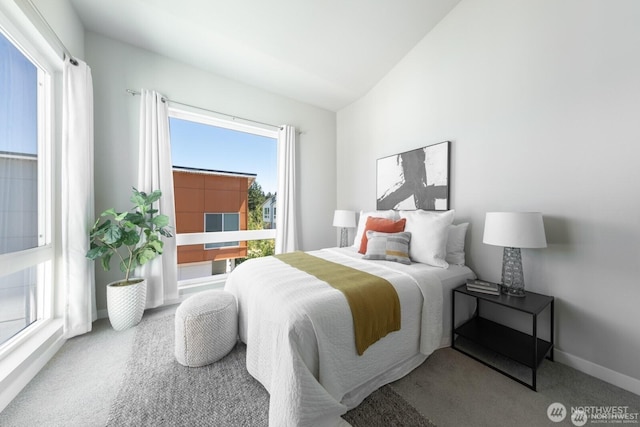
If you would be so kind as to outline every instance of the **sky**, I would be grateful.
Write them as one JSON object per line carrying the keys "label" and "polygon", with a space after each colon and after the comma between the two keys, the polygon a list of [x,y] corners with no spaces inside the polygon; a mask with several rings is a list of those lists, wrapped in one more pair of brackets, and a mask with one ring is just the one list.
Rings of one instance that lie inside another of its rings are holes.
{"label": "sky", "polygon": [[37,68],[0,33],[0,151],[28,154],[37,154],[37,125],[36,121],[37,95]]}
{"label": "sky", "polygon": [[170,124],[172,155],[173,166],[191,167],[224,171],[257,174],[256,180],[265,193],[275,193],[277,189],[277,143],[276,139],[241,132],[171,117]]}

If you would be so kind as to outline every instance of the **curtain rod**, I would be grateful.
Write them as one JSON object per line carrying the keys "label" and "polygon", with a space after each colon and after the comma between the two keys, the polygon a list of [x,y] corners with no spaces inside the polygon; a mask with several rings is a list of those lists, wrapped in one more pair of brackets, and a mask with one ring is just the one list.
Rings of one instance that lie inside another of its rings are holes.
{"label": "curtain rod", "polygon": [[27,0],[28,4],[35,13],[39,19],[45,26],[53,36],[63,51],[63,59],[68,57],[70,61],[74,66],[78,66],[78,62],[73,56],[69,50],[62,41],[58,35],[53,29],[37,7],[33,4],[32,0]]}
{"label": "curtain rod", "polygon": [[[282,129],[282,126],[258,121],[241,117],[228,114],[204,108],[181,102],[177,101],[164,97],[162,99],[163,102],[168,102],[185,106],[205,111],[224,116],[229,117],[233,120],[237,119],[254,123],[275,128]],[[142,94],[138,91],[130,89],[126,89],[126,92],[134,96]]]}

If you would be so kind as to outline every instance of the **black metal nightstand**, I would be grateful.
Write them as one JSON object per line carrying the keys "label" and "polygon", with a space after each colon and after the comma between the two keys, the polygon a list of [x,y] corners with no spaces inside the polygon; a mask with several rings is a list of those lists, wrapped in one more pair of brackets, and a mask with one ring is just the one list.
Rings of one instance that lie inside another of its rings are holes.
{"label": "black metal nightstand", "polygon": [[[452,347],[535,391],[537,368],[546,356],[553,361],[554,323],[554,297],[527,291],[525,297],[513,297],[506,295],[496,296],[467,290],[466,285],[462,285],[452,290]],[[456,345],[456,335],[463,337],[472,342],[497,353],[531,369],[532,373],[532,380],[529,384],[481,358],[463,349]],[[498,305],[532,315],[532,335],[527,334],[491,320],[482,317],[480,310],[480,301]],[[459,295],[468,298],[475,298],[477,308],[474,315],[459,326],[455,328],[456,312],[456,299]],[[538,337],[538,315],[545,311],[549,306],[549,342]]]}

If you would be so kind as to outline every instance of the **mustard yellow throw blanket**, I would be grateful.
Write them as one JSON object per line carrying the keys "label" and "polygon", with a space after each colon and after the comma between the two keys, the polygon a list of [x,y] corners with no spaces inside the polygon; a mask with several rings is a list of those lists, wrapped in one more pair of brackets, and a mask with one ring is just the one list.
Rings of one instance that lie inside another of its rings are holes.
{"label": "mustard yellow throw blanket", "polygon": [[356,350],[361,356],[367,348],[381,338],[391,332],[399,330],[401,326],[401,315],[399,299],[394,287],[386,280],[378,276],[301,252],[294,252],[274,256],[278,259],[327,283],[344,294],[351,309],[354,326]]}

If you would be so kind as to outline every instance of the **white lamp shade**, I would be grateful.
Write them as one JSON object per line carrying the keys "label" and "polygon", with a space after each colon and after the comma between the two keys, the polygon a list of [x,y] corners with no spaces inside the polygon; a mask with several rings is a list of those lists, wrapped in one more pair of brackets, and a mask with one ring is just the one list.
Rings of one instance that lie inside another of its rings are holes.
{"label": "white lamp shade", "polygon": [[333,222],[333,226],[335,227],[348,228],[352,228],[356,227],[355,215],[355,211],[343,210],[335,210],[334,215]]}
{"label": "white lamp shade", "polygon": [[545,232],[543,223],[542,214],[538,212],[487,212],[486,217],[484,231],[483,243],[497,246],[519,248],[542,248],[547,247]]}

